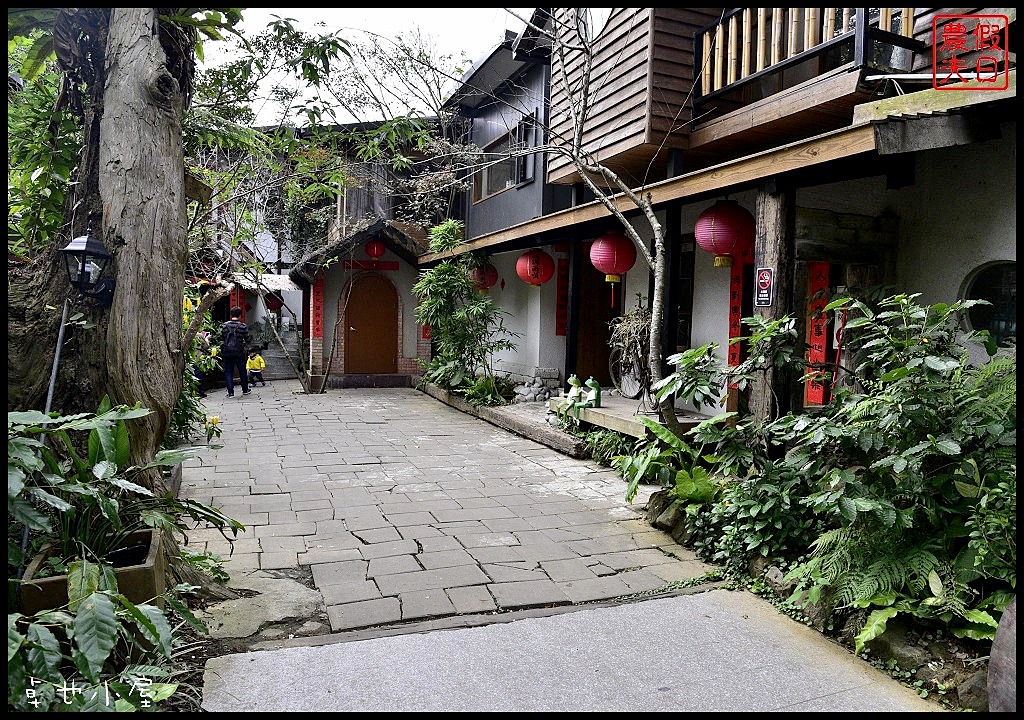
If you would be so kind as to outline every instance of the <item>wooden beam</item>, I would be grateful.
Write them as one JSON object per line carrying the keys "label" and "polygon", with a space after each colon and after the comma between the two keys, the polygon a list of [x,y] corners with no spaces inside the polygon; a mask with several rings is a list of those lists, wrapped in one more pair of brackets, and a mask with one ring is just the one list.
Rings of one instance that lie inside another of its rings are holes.
{"label": "wooden beam", "polygon": [[[875,134],[872,125],[861,125],[837,130],[690,173],[642,188],[643,193],[649,193],[656,209],[665,204],[746,185],[765,178],[873,151],[875,147]],[[611,214],[599,200],[558,212],[469,240],[452,253],[433,253],[420,256],[419,265],[429,264],[467,252],[484,249],[494,250],[504,245],[529,242],[531,238],[544,233],[558,232],[582,223],[609,218]],[[622,213],[635,213],[637,209],[628,198],[618,195],[612,198],[613,203]]]}
{"label": "wooden beam", "polygon": [[1016,98],[1016,69],[1010,69],[1007,89],[1003,90],[978,92],[928,89],[900,96],[882,99],[858,105],[854,108],[853,121],[854,125],[874,120],[880,120],[899,115],[913,115],[929,113],[938,113],[979,104]]}
{"label": "wooden beam", "polygon": [[1000,138],[1000,132],[998,126],[981,118],[974,119],[958,114],[892,120],[875,124],[876,142],[877,149],[880,155],[899,154],[975,143]]}

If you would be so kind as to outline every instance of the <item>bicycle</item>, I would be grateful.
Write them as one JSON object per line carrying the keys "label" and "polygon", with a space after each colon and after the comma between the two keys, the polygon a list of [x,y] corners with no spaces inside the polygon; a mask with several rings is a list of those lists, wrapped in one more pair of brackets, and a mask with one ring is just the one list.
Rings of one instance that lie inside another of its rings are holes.
{"label": "bicycle", "polygon": [[620,394],[631,399],[643,398],[642,403],[653,409],[657,406],[654,396],[650,389],[651,379],[648,359],[651,316],[651,312],[642,304],[642,296],[637,295],[637,307],[614,319],[609,324],[611,331],[611,352],[609,358],[609,371],[613,385]]}

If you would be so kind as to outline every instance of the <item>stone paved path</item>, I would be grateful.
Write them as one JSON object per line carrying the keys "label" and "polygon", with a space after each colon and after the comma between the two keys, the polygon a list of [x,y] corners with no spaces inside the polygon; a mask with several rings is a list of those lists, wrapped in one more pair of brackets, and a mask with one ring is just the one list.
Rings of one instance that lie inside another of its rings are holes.
{"label": "stone paved path", "polygon": [[[413,620],[582,603],[631,595],[704,573],[711,568],[644,520],[645,488],[631,506],[624,501],[625,483],[615,472],[588,460],[574,459],[454,409],[415,389],[343,389],[320,395],[302,395],[298,382],[281,380],[228,400],[222,390],[212,390],[206,402],[209,414],[219,416],[224,435],[185,466],[181,495],[215,504],[247,526],[226,566],[233,579],[255,572],[309,567],[334,632]],[[191,533],[189,547],[228,556],[229,546],[214,530]]]}

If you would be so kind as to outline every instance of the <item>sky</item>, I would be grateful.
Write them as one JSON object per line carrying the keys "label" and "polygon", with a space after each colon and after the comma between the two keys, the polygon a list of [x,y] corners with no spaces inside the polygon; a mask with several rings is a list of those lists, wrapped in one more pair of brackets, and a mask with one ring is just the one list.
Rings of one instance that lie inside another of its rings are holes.
{"label": "sky", "polygon": [[[370,32],[391,39],[416,27],[435,40],[438,50],[458,57],[463,51],[472,63],[478,60],[503,40],[506,29],[518,32],[523,26],[522,22],[502,8],[431,8],[423,6],[410,8],[342,8],[338,9],[306,8],[243,8],[243,29],[246,34],[256,34],[277,16],[292,19],[300,30],[313,33],[340,31],[342,38],[358,41],[364,40],[363,33]],[[216,62],[218,56],[216,48],[207,46],[207,60]],[[533,8],[511,9],[522,17],[528,17]],[[260,115],[260,120],[270,120],[270,110]]]}

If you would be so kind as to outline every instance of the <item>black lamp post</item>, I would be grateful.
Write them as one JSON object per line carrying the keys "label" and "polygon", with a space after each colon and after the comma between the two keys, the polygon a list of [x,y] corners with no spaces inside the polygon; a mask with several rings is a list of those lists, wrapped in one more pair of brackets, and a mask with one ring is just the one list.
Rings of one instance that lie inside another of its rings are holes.
{"label": "black lamp post", "polygon": [[92,235],[92,224],[90,223],[85,235],[74,238],[62,251],[65,261],[70,284],[78,290],[80,295],[96,300],[101,307],[111,307],[115,285],[114,279],[103,275],[113,257],[101,241]]}

